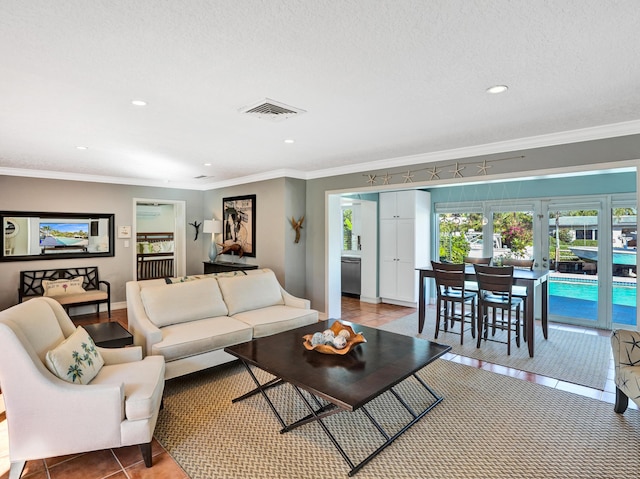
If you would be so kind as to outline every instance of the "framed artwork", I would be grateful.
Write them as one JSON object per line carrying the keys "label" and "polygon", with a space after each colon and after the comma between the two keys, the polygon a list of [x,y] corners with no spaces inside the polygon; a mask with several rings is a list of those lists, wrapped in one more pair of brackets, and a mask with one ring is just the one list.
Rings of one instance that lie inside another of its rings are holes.
{"label": "framed artwork", "polygon": [[223,245],[228,246],[234,244],[239,244],[242,248],[244,256],[255,257],[256,237],[256,195],[247,195],[234,197],[224,198],[222,207],[223,215]]}

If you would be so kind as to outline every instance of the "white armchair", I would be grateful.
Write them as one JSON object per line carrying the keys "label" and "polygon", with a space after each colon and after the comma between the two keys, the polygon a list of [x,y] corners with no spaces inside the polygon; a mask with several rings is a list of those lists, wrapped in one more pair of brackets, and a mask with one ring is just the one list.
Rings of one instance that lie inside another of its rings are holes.
{"label": "white armchair", "polygon": [[614,408],[615,413],[624,413],[628,406],[629,398],[640,407],[640,332],[629,330],[620,329],[612,331],[611,342],[615,371],[616,397]]}
{"label": "white armchair", "polygon": [[163,395],[165,362],[161,356],[148,356],[142,359],[141,347],[110,349],[93,347],[93,341],[81,340],[83,349],[76,346],[69,356],[76,360],[76,366],[67,367],[61,362],[55,363],[58,354],[85,334],[81,328],[76,328],[60,304],[49,298],[44,297],[31,300],[0,312],[0,385],[4,397],[9,436],[10,479],[19,479],[27,460],[31,460],[95,450],[133,445],[139,445],[146,467],[152,466],[151,443]]}

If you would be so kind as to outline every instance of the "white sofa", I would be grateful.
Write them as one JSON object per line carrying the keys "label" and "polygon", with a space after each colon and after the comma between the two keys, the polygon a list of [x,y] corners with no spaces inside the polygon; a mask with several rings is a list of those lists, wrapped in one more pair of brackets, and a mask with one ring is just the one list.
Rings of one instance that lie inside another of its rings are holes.
{"label": "white sofa", "polygon": [[191,276],[183,278],[131,281],[126,284],[126,291],[129,329],[134,337],[134,343],[141,346],[147,355],[163,355],[166,362],[165,379],[169,379],[231,361],[236,358],[223,351],[225,347],[313,323],[318,321],[318,312],[310,308],[310,301],[292,296],[281,287],[273,271],[265,269],[241,272]]}

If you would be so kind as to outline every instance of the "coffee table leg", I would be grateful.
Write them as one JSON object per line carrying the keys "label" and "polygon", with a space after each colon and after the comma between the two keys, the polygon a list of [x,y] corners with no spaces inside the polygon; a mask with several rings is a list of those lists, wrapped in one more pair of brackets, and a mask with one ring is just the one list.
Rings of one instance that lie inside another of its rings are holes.
{"label": "coffee table leg", "polygon": [[[425,409],[418,413],[415,412],[398,392],[393,387],[389,390],[398,401],[409,413],[414,418],[394,434],[390,435],[364,405],[360,408],[364,414],[372,424],[381,434],[385,442],[359,463],[355,465],[346,452],[339,443],[323,422],[322,418],[334,413],[344,411],[339,408],[329,413],[318,414],[300,389],[296,386],[291,385],[301,398],[309,410],[311,414],[304,419],[304,423],[315,421],[318,423],[347,463],[351,469],[347,475],[353,476],[363,467],[406,431],[423,417],[442,401],[443,397],[440,396],[421,379],[415,374],[412,375],[424,389],[426,389],[434,400]],[[302,424],[294,423],[298,425]]]}
{"label": "coffee table leg", "polygon": [[256,385],[255,389],[239,397],[232,400],[233,403],[254,395],[260,392],[266,401],[283,428],[288,426],[281,416],[268,396],[265,391],[267,389],[283,382],[280,378],[276,378],[264,384],[264,385],[260,383],[247,363],[241,360],[242,363]]}

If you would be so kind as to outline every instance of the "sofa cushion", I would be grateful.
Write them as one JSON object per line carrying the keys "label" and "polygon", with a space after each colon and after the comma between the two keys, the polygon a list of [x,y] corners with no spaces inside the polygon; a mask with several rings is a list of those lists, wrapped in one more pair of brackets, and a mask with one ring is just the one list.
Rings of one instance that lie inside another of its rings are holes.
{"label": "sofa cushion", "polygon": [[245,311],[249,311],[284,303],[279,283],[275,275],[272,271],[268,271],[261,274],[249,275],[238,277],[221,277],[217,278],[218,283],[228,309],[229,317]]}
{"label": "sofa cushion", "polygon": [[70,279],[48,280],[42,280],[42,285],[44,292],[43,296],[50,297],[56,297],[85,292],[85,290],[82,286],[84,277],[81,276]]}
{"label": "sofa cushion", "polygon": [[246,311],[235,315],[232,318],[242,321],[253,328],[253,337],[256,338],[267,336],[306,325],[312,324],[318,321],[318,312],[314,310],[297,308],[281,305],[277,305],[250,311]]}
{"label": "sofa cushion", "polygon": [[92,339],[83,327],[79,326],[73,334],[67,338],[55,348],[47,352],[45,361],[48,368],[51,372],[61,379],[71,383],[80,384],[88,384],[99,372],[103,366],[104,362]]}
{"label": "sofa cushion", "polygon": [[210,317],[225,316],[228,312],[216,280],[207,278],[201,280],[169,285],[165,284],[159,286],[147,287],[141,290],[141,297],[147,316],[158,328],[173,324],[187,322]]}
{"label": "sofa cushion", "polygon": [[161,329],[163,337],[162,341],[153,345],[151,353],[164,356],[166,362],[192,356],[247,341],[252,340],[252,327],[243,322],[223,315],[223,317],[210,318],[167,326]]}
{"label": "sofa cushion", "polygon": [[164,387],[164,375],[165,367],[163,358],[159,356],[146,356],[144,360],[110,365],[105,365],[91,383],[92,385],[97,384],[124,385],[124,414],[127,419],[132,420],[146,419],[151,417],[158,409],[161,400]]}

